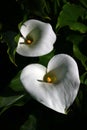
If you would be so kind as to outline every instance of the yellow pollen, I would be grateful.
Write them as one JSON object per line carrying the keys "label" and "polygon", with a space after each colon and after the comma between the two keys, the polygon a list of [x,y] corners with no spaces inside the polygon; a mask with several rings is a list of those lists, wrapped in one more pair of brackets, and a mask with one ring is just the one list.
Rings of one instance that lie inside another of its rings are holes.
{"label": "yellow pollen", "polygon": [[51,77],[47,77],[47,79],[46,79],[48,83],[51,83],[52,81]]}
{"label": "yellow pollen", "polygon": [[33,40],[29,39],[26,39],[26,44],[32,44]]}
{"label": "yellow pollen", "polygon": [[43,81],[49,83],[56,83],[57,82],[57,78],[55,74],[51,72],[47,73],[43,78]]}

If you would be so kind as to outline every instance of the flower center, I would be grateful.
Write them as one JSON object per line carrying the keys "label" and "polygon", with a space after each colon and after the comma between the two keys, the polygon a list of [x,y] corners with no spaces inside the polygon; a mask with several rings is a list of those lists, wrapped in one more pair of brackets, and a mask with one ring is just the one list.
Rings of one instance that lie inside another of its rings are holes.
{"label": "flower center", "polygon": [[57,78],[55,74],[51,72],[48,73],[44,76],[43,81],[49,83],[56,83],[57,82]]}
{"label": "flower center", "polygon": [[51,77],[47,77],[46,80],[48,83],[52,83],[52,81]]}
{"label": "flower center", "polygon": [[26,38],[25,41],[25,43],[29,45],[32,44],[33,40],[32,38]]}

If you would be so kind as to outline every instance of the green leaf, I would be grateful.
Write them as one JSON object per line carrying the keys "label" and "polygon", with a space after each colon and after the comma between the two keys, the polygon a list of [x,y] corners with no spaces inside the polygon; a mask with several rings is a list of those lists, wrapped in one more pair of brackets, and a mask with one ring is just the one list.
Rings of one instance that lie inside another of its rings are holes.
{"label": "green leaf", "polygon": [[8,47],[8,48],[7,52],[12,63],[16,65],[15,60],[15,55],[17,44],[15,41],[15,38],[17,34],[16,32],[8,31],[4,33],[3,36],[3,40],[7,43]]}
{"label": "green leaf", "polygon": [[80,89],[74,103],[75,106],[73,107],[77,107],[80,112],[82,111],[82,107],[83,99],[83,93]]}
{"label": "green leaf", "polygon": [[87,31],[87,26],[81,23],[77,22],[73,23],[72,23],[69,25],[71,30],[78,31],[82,33],[86,33]]}
{"label": "green leaf", "polygon": [[39,57],[39,63],[45,66],[47,66],[47,65],[49,61],[54,55],[54,51],[50,52],[49,54]]}
{"label": "green leaf", "polygon": [[87,58],[83,53],[82,55],[82,53],[79,49],[79,47],[77,45],[73,44],[73,50],[74,54],[81,62],[85,69],[86,71],[87,69],[87,64],[86,66]]}
{"label": "green leaf", "polygon": [[87,8],[87,0],[80,0],[81,4],[86,8]]}
{"label": "green leaf", "polygon": [[71,34],[73,35],[69,35],[67,38],[68,41],[72,42],[72,43],[77,45],[82,42],[82,41],[84,37],[83,35],[75,34]]}
{"label": "green leaf", "polygon": [[8,88],[12,88],[10,89],[17,93],[25,95],[24,96],[22,99],[23,100],[17,100],[15,103],[16,106],[22,106],[28,101],[32,98],[31,97],[29,94],[28,95],[24,88],[20,80],[20,76],[21,72],[20,70],[17,75],[12,79],[8,86]]}
{"label": "green leaf", "polygon": [[84,14],[85,16],[86,10],[84,8],[79,5],[77,5],[68,3],[64,5],[62,10],[59,15],[57,22],[56,29],[59,28],[66,26],[67,26],[71,27],[69,28],[76,31],[77,30],[81,32],[82,32],[82,33],[87,31],[87,29],[86,25],[83,24],[79,22],[78,21],[79,18],[83,18]]}
{"label": "green leaf", "polygon": [[79,48],[79,43],[81,43],[84,37],[81,35],[73,35],[75,34],[68,36],[67,39],[68,40],[73,43],[73,52],[76,58],[80,60],[86,71],[87,69],[87,65],[86,64],[87,60],[87,56],[86,56],[83,54],[82,53]]}
{"label": "green leaf", "polygon": [[21,126],[20,130],[36,130],[36,118],[32,115],[30,115],[28,120]]}
{"label": "green leaf", "polygon": [[14,37],[14,40],[17,44],[20,37],[20,34],[18,34]]}
{"label": "green leaf", "polygon": [[1,112],[0,110],[0,115],[4,113],[2,112],[4,112],[12,106],[22,106],[28,102],[31,98],[31,96],[29,94],[25,93],[23,94],[18,94],[17,96],[17,94],[9,96],[0,96],[0,108],[2,108]]}
{"label": "green leaf", "polygon": [[81,77],[81,83],[87,85],[87,72],[85,72]]}
{"label": "green leaf", "polygon": [[29,94],[30,93],[26,93],[23,95],[25,96],[15,102],[14,105],[17,106],[22,106],[30,101],[32,98]]}
{"label": "green leaf", "polygon": [[4,112],[13,105],[19,100],[20,100],[26,95],[18,95],[14,96],[4,97],[0,96],[0,108],[4,108],[0,111],[0,115],[4,113],[2,112]]}
{"label": "green leaf", "polygon": [[4,97],[0,96],[0,108],[3,107],[9,106],[13,104],[19,100],[20,99],[24,97],[24,95],[18,95],[14,96]]}
{"label": "green leaf", "polygon": [[8,86],[9,87],[16,92],[24,92],[25,90],[20,80],[20,76],[21,72],[20,70],[17,75],[12,79]]}
{"label": "green leaf", "polygon": [[22,21],[18,24],[18,29],[20,30],[21,27],[26,20],[27,22],[27,14],[25,14]]}

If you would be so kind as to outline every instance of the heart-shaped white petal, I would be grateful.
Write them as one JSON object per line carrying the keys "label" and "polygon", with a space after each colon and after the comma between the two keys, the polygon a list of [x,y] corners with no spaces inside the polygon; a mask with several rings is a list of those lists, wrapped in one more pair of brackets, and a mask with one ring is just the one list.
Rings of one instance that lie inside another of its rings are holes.
{"label": "heart-shaped white petal", "polygon": [[63,113],[65,114],[67,109],[68,109],[75,99],[77,95],[79,88],[80,82],[78,68],[77,64],[73,58],[67,55],[63,54],[60,54],[55,56],[49,61],[48,66],[47,68],[42,65],[38,64],[32,64],[25,67],[22,72],[20,77],[21,81],[23,84],[25,88],[31,95],[33,97],[38,101],[48,107],[58,112]]}
{"label": "heart-shaped white petal", "polygon": [[[30,57],[35,56],[33,57],[38,56],[44,55],[52,51],[53,49],[53,44],[54,44],[56,40],[56,36],[53,30],[51,25],[48,23],[42,22],[38,20],[34,20],[32,19],[27,21],[21,26],[20,31],[23,37],[24,41],[20,39],[22,38],[20,36],[19,40],[18,45],[16,49],[16,52],[21,55],[26,56],[32,56]],[[32,39],[33,40],[29,42],[31,43],[30,45],[25,43],[26,44],[20,44],[26,41],[25,40],[26,39],[28,38],[28,40]]]}

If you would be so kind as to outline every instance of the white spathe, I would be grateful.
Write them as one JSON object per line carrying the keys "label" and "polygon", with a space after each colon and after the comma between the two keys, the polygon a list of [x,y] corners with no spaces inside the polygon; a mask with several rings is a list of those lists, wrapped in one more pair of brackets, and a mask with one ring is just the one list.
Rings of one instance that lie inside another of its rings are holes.
{"label": "white spathe", "polygon": [[[47,54],[53,50],[53,44],[55,43],[56,39],[56,35],[52,28],[52,26],[48,23],[43,22],[38,20],[30,19],[32,20],[29,20],[25,22],[23,22],[25,23],[21,26],[20,31],[23,37],[20,37],[18,43],[16,50],[17,53],[23,56],[29,57],[27,56],[32,57],[41,56]],[[32,38],[32,43],[29,45],[25,43],[25,39],[28,37]]]}
{"label": "white spathe", "polygon": [[[52,109],[56,111],[61,113],[66,114],[66,111],[74,101],[77,95],[79,89],[80,83],[78,67],[76,61],[70,56],[66,54],[57,54],[59,55],[55,55],[49,62],[47,68],[42,65],[38,64],[31,64],[25,67],[22,71],[20,78],[21,81],[24,86],[25,89],[29,92],[31,96],[39,102]],[[43,80],[45,75],[50,74],[51,72],[51,76],[52,78],[52,74],[56,76],[56,82],[50,83],[46,82]]]}

